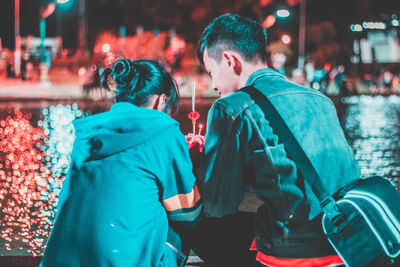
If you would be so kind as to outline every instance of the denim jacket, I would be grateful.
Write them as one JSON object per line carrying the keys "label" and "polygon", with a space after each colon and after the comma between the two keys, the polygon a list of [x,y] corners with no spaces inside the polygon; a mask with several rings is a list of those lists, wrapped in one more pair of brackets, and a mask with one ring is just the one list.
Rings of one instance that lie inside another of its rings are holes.
{"label": "denim jacket", "polygon": [[[201,189],[205,215],[219,217],[237,212],[240,204],[248,192],[252,192],[262,201],[257,213],[256,228],[257,247],[265,253],[279,257],[314,257],[334,254],[322,232],[320,222],[321,211],[318,199],[304,180],[275,131],[271,127],[263,112],[245,92],[237,91],[228,96],[218,99],[208,113],[208,127],[201,166],[202,180]],[[317,91],[290,82],[285,77],[270,69],[260,69],[249,77],[246,86],[252,86],[266,93],[300,144],[321,178],[326,190],[332,194],[341,187],[359,177],[359,169],[352,152],[348,145],[338,119],[335,108],[330,99]]]}

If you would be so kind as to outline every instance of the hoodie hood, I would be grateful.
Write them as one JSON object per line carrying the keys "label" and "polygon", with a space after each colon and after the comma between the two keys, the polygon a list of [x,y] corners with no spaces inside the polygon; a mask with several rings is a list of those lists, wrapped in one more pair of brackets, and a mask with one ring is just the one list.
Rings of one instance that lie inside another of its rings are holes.
{"label": "hoodie hood", "polygon": [[84,161],[106,157],[135,146],[149,139],[170,127],[175,126],[179,127],[179,123],[165,113],[155,110],[139,107],[127,102],[120,102],[113,105],[109,111],[73,121],[76,137],[72,157],[76,164],[80,167]]}

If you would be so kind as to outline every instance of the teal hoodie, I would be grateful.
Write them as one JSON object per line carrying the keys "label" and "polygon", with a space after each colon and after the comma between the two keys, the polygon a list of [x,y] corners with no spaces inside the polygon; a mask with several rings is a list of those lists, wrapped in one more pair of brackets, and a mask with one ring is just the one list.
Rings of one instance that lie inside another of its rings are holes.
{"label": "teal hoodie", "polygon": [[70,170],[64,181],[62,190],[60,194],[55,221],[44,255],[41,266],[178,266],[177,259],[182,256],[180,251],[175,249],[167,240],[169,221],[191,222],[197,219],[201,212],[200,198],[193,174],[186,139],[180,131],[178,123],[166,114],[158,111],[139,107],[129,103],[117,103],[112,106],[110,111],[74,121],[76,138],[73,149]]}

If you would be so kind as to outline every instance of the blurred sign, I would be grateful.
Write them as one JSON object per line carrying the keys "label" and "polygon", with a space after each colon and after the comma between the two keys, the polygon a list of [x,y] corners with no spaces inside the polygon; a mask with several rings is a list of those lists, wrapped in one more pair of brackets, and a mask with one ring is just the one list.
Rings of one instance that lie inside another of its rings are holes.
{"label": "blurred sign", "polygon": [[386,29],[386,24],[383,22],[363,22],[362,25],[364,29],[382,29],[380,30]]}

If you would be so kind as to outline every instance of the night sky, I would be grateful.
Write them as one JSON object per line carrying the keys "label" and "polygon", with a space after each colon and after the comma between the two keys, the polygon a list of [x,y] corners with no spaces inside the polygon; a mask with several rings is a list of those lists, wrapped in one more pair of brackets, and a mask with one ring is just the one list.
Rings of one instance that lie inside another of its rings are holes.
{"label": "night sky", "polygon": [[[138,24],[143,25],[145,29],[152,29],[156,26],[163,30],[173,27],[189,41],[194,42],[198,39],[204,26],[213,18],[223,13],[233,12],[252,17],[260,21],[274,10],[276,6],[286,2],[282,0],[274,0],[273,4],[263,9],[259,4],[259,0],[161,0],[87,0],[88,34],[88,46],[92,47],[98,34],[104,31],[112,31],[116,33],[121,25],[127,25],[127,35],[133,35]],[[352,34],[349,30],[349,25],[353,23],[360,23],[364,20],[376,20],[384,15],[388,17],[395,13],[400,19],[400,5],[398,0],[307,0],[307,24],[317,23],[325,20],[333,22],[336,27],[337,33],[337,42],[345,42],[351,40]],[[64,37],[64,47],[71,48],[76,48],[77,42],[78,20],[78,0],[71,0],[63,5],[58,5],[56,11],[47,19],[47,36],[54,36],[58,33]],[[21,21],[20,26],[21,36],[34,35],[39,36],[39,10],[44,0],[21,0]],[[0,36],[4,47],[14,48],[14,0],[1,0],[2,4],[0,8]],[[292,7],[293,15],[285,21],[278,21],[270,30],[270,40],[276,38],[273,33],[281,29],[297,36],[298,24],[298,6]]]}

